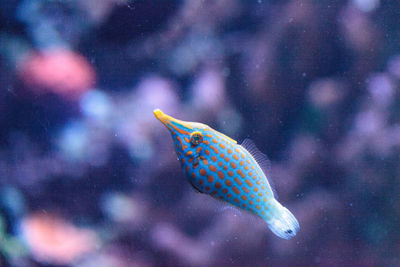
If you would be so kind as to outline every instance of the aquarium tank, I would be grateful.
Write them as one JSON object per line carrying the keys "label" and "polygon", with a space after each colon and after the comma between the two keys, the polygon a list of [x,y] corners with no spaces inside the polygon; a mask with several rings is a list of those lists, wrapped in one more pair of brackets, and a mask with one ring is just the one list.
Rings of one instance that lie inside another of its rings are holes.
{"label": "aquarium tank", "polygon": [[377,0],[1,0],[0,5],[0,267],[23,267],[238,266],[400,266],[400,2]]}

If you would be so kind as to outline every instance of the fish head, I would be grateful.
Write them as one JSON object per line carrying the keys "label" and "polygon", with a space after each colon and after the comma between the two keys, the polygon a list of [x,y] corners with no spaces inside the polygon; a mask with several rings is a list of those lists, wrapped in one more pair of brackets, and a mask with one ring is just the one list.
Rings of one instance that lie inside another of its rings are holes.
{"label": "fish head", "polygon": [[[157,109],[154,112],[155,117],[166,126],[166,127],[170,132],[175,144],[175,148],[177,152],[178,156],[180,160],[184,157],[194,157],[199,156],[200,151],[211,147],[210,144],[214,144],[218,142],[223,141],[230,143],[237,143],[236,141],[225,135],[213,129],[207,125],[202,123],[184,121],[176,119],[164,113],[161,110]],[[207,154],[202,153],[202,156],[207,158]]]}
{"label": "fish head", "polygon": [[170,132],[174,142],[178,156],[182,153],[195,154],[197,147],[203,143],[205,137],[205,133],[210,127],[204,124],[195,122],[189,122],[176,119],[164,113],[159,109],[153,111],[155,116],[158,120],[164,124],[164,125]]}

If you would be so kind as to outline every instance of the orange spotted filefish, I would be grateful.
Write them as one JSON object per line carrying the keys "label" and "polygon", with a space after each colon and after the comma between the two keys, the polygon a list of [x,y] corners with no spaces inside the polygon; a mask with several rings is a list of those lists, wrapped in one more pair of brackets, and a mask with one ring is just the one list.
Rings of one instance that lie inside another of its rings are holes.
{"label": "orange spotted filefish", "polygon": [[240,145],[234,140],[202,123],[181,121],[165,114],[157,108],[153,113],[168,129],[172,136],[180,163],[191,185],[199,192],[211,195],[213,197],[255,214],[265,220],[272,232],[281,238],[289,239],[296,235],[300,227],[294,215],[277,200],[264,171],[263,166],[268,161],[265,155],[260,152],[251,140],[247,139]]}

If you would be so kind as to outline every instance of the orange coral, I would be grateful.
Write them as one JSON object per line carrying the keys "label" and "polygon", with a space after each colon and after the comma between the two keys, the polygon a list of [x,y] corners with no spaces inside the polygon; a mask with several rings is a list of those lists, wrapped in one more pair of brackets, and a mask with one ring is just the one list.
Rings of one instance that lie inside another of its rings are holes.
{"label": "orange coral", "polygon": [[73,51],[61,49],[57,49],[40,53],[36,52],[30,54],[22,59],[19,66],[19,72],[20,76],[26,85],[27,85],[36,93],[42,93],[51,92],[69,98],[74,98],[78,97],[91,88],[95,82],[95,72],[89,62],[81,55]]}
{"label": "orange coral", "polygon": [[24,218],[22,225],[22,232],[31,252],[36,259],[43,262],[58,264],[69,264],[85,253],[89,252],[95,248],[97,243],[97,239],[94,232],[84,229],[79,229],[70,223],[55,216],[51,216],[47,214],[43,214],[37,213]]}

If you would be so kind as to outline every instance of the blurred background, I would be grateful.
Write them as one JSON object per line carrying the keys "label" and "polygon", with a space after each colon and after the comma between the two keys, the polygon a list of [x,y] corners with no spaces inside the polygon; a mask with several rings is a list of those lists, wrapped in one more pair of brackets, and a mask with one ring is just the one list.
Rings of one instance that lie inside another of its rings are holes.
{"label": "blurred background", "polygon": [[[4,0],[0,5],[0,266],[74,266],[79,267],[162,266],[400,266],[400,30],[400,1],[362,0],[104,0]],[[239,141],[249,137],[271,158],[271,176],[281,201],[299,220],[302,229],[294,239],[286,242],[273,235],[262,220],[229,207],[192,189],[180,168],[169,133],[152,115],[154,107],[183,120],[203,122]]]}

